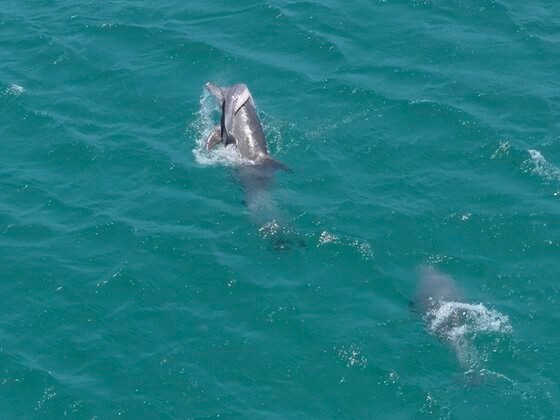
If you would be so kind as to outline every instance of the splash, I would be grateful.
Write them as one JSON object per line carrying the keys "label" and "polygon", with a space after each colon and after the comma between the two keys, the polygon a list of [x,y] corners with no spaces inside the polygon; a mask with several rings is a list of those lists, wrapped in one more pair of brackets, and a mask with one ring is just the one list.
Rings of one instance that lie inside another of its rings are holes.
{"label": "splash", "polygon": [[269,151],[272,155],[277,155],[284,152],[297,145],[296,139],[300,136],[297,131],[297,127],[295,123],[277,118],[258,108],[256,102],[255,104],[258,115],[266,135],[267,143]]}
{"label": "splash", "polygon": [[531,172],[534,174],[539,176],[545,180],[551,182],[549,181],[560,183],[560,169],[548,162],[544,157],[541,152],[537,150],[532,149],[528,150],[530,157],[530,166],[532,167]]}
{"label": "splash", "polygon": [[320,235],[319,240],[317,246],[318,247],[325,244],[332,243],[338,243],[340,238],[336,235],[325,230]]}
{"label": "splash", "polygon": [[454,350],[461,365],[467,369],[467,373],[478,377],[485,370],[480,365],[482,359],[474,343],[474,339],[481,334],[510,334],[512,329],[508,316],[487,307],[482,304],[474,304],[452,301],[444,301],[432,309],[425,316],[429,332],[449,342]]}
{"label": "splash", "polygon": [[512,329],[507,315],[503,315],[498,311],[486,308],[483,304],[472,304],[460,302],[448,301],[434,308],[427,313],[428,329],[432,333],[452,341],[464,336],[485,332],[490,332],[509,333]]}
{"label": "splash", "polygon": [[25,88],[22,86],[15,84],[11,84],[10,86],[6,88],[4,94],[9,95],[17,97],[21,95],[25,92]]}

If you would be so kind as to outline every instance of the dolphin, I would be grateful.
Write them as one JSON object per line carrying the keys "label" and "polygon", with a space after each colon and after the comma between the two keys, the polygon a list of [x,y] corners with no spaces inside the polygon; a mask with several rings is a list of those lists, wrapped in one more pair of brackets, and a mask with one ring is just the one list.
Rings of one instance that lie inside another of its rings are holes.
{"label": "dolphin", "polygon": [[270,157],[263,129],[257,114],[252,96],[247,86],[241,82],[230,87],[220,87],[210,83],[206,83],[205,87],[215,97],[222,112],[220,125],[215,126],[205,142],[205,149],[210,150],[217,144],[222,143],[226,146],[234,145],[244,160],[253,165],[266,166],[272,169],[288,170],[286,166]]}
{"label": "dolphin", "polygon": [[235,147],[245,163],[236,168],[236,175],[242,186],[245,193],[245,202],[250,212],[251,219],[260,226],[259,231],[266,237],[272,238],[274,248],[278,250],[290,249],[292,242],[304,247],[303,241],[290,238],[289,230],[282,222],[282,215],[267,188],[272,181],[274,173],[279,170],[291,172],[284,164],[270,157],[263,129],[257,114],[252,96],[246,84],[239,83],[229,87],[220,87],[210,83],[206,83],[205,87],[216,99],[221,110],[221,117],[220,124],[215,126],[204,143],[204,147],[208,152],[217,145],[222,144],[226,147]]}
{"label": "dolphin", "polygon": [[418,270],[420,274],[420,281],[412,303],[413,308],[419,311],[427,323],[430,330],[437,336],[445,340],[449,339],[449,332],[451,331],[461,323],[460,317],[457,311],[451,310],[443,323],[434,322],[439,310],[445,305],[451,303],[458,303],[463,301],[462,293],[459,291],[453,278],[442,273],[431,267],[425,266],[420,266]]}
{"label": "dolphin", "polygon": [[508,317],[481,304],[473,304],[466,301],[461,291],[457,286],[453,278],[429,266],[419,266],[420,279],[419,284],[411,304],[412,308],[419,312],[425,322],[428,332],[449,344],[454,351],[460,364],[469,375],[468,379],[470,384],[477,384],[487,371],[483,368],[483,358],[479,356],[479,350],[485,350],[477,347],[476,337],[483,333],[507,333],[511,331]]}

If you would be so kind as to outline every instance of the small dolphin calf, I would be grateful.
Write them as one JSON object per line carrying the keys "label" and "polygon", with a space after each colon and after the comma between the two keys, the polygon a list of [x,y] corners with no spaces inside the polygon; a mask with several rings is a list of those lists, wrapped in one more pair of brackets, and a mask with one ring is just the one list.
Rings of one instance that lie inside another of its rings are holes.
{"label": "small dolphin calf", "polygon": [[205,143],[206,150],[211,150],[217,143],[222,143],[226,146],[235,145],[242,158],[252,164],[287,170],[285,165],[269,157],[264,133],[256,111],[251,93],[245,84],[236,84],[229,88],[217,86],[206,82],[206,88],[215,96],[222,111],[221,123],[212,130]]}

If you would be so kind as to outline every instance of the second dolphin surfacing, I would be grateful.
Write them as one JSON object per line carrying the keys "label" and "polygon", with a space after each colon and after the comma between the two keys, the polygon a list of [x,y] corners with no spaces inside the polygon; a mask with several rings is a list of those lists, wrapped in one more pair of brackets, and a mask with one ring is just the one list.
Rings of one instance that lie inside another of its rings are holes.
{"label": "second dolphin surfacing", "polygon": [[421,314],[429,333],[448,343],[454,351],[461,366],[470,376],[469,383],[478,383],[488,371],[483,366],[484,357],[479,356],[479,350],[486,351],[477,338],[482,334],[497,334],[510,333],[512,329],[508,317],[493,309],[489,309],[481,303],[475,304],[466,302],[454,279],[432,267],[422,265],[418,268],[420,279],[412,304],[413,308]]}

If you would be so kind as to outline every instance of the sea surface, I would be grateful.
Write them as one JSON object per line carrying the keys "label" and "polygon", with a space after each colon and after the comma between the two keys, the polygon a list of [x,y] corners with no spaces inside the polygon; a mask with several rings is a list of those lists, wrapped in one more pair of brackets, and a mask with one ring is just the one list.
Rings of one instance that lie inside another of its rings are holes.
{"label": "sea surface", "polygon": [[[344,418],[447,419],[560,419],[560,3],[556,0],[335,0],[141,1],[3,0],[0,15],[0,419],[192,419],[233,418],[266,419]],[[208,81],[225,87],[242,82],[249,86],[266,134],[271,155],[291,169],[277,172],[256,203],[247,200],[235,148],[219,146],[207,153],[203,141],[221,116],[216,102],[203,86]],[[415,297],[426,274],[454,283],[457,293],[424,310]]]}

